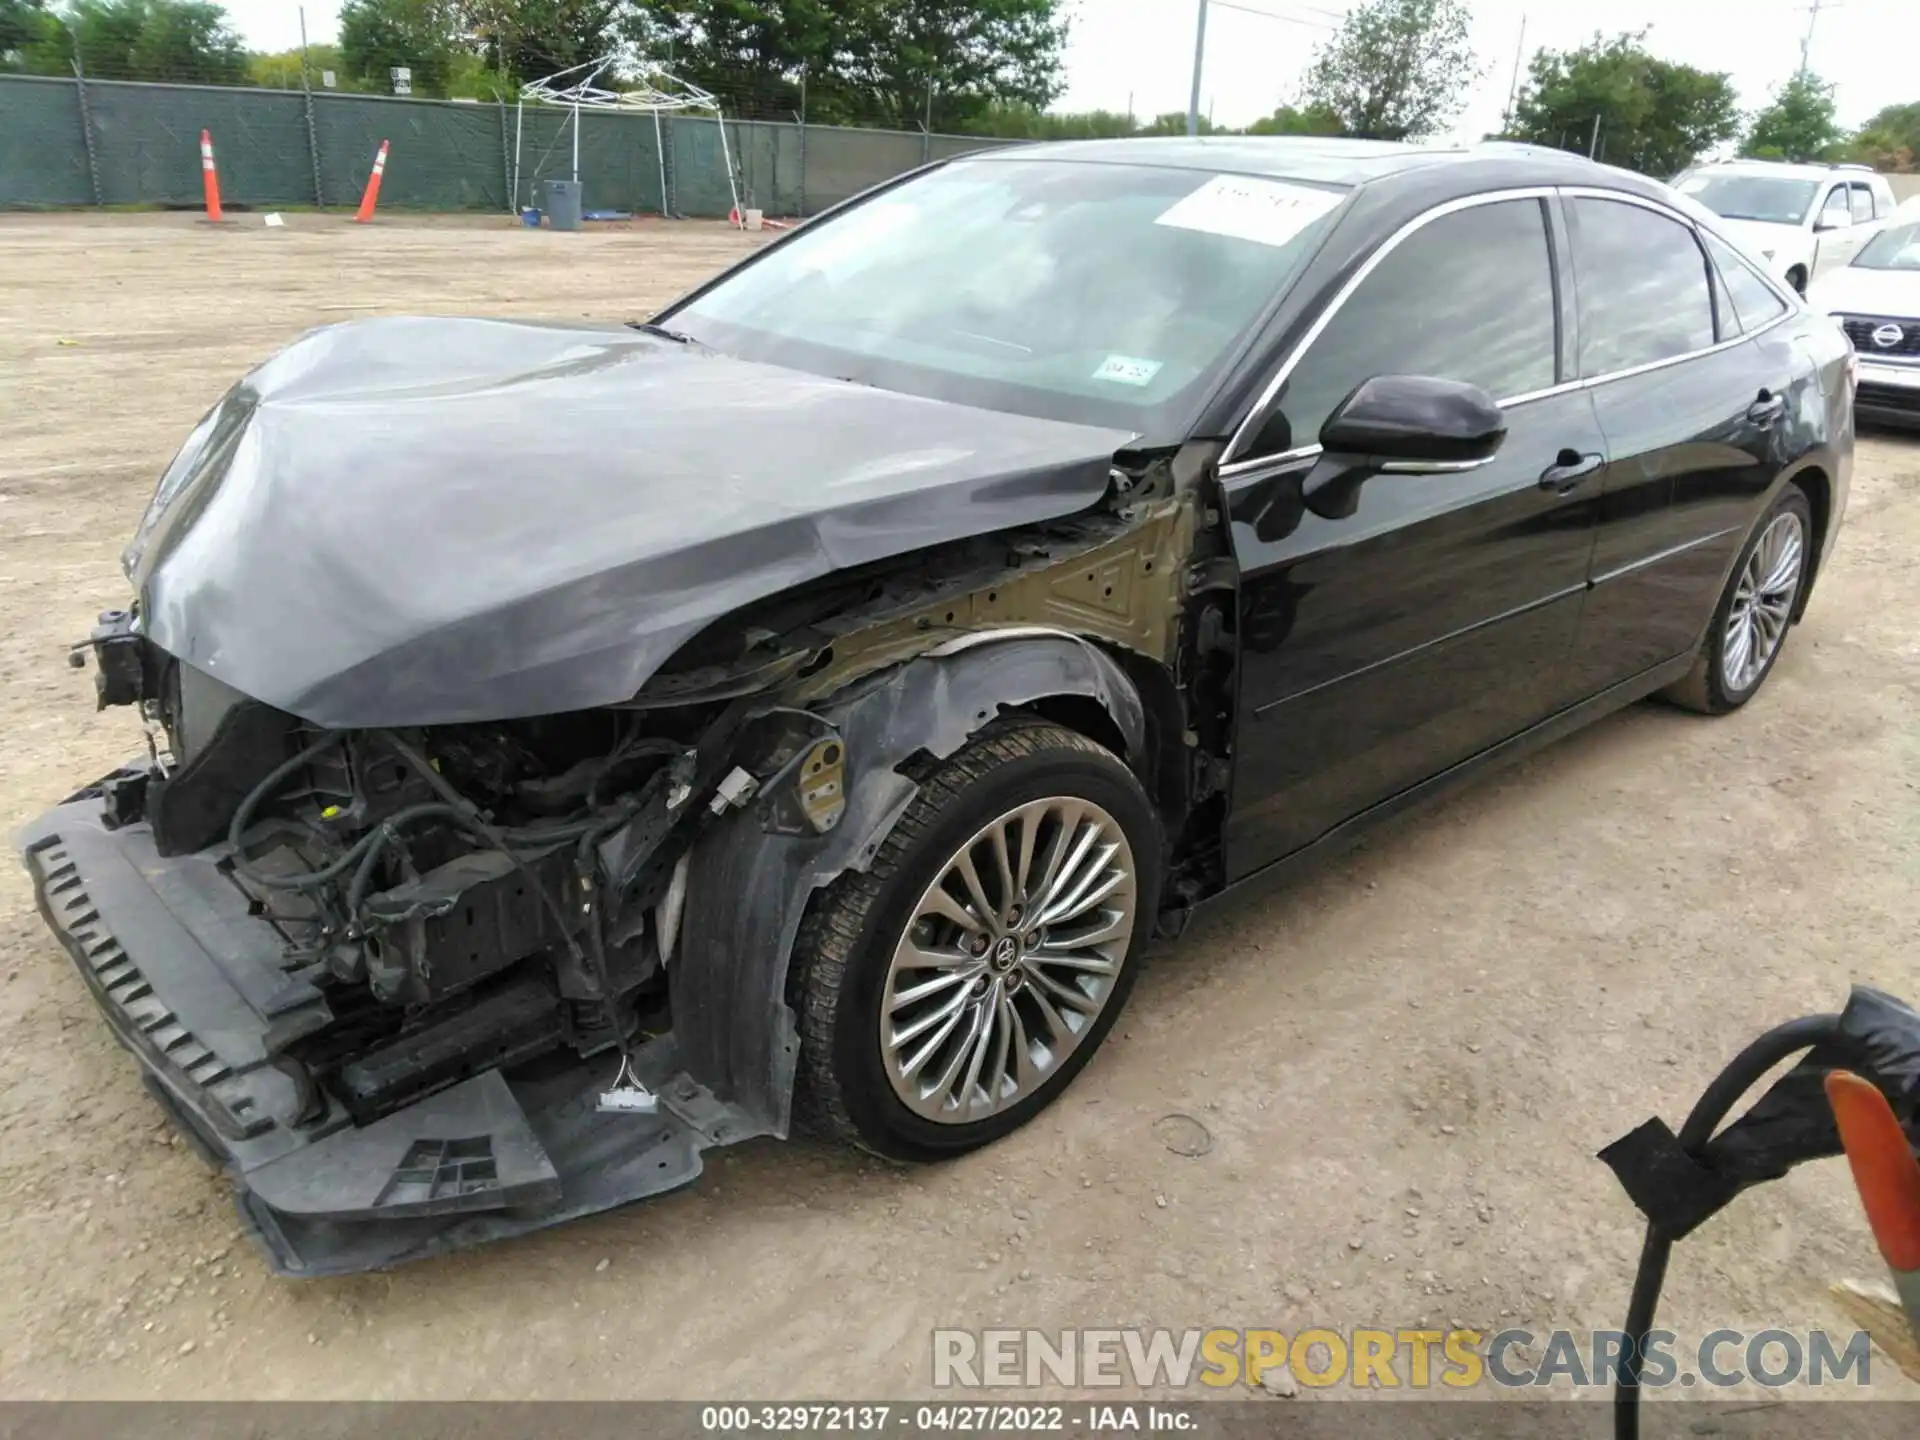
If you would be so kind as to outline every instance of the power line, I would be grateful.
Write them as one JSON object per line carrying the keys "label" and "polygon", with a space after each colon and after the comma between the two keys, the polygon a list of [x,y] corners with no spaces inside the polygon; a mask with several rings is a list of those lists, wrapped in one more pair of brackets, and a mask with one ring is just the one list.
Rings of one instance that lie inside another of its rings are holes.
{"label": "power line", "polygon": [[1299,16],[1281,14],[1239,3],[1235,0],[1208,0],[1211,4],[1227,9],[1258,16],[1262,18],[1294,24],[1326,31],[1334,29],[1333,25],[1317,20],[1306,19]]}

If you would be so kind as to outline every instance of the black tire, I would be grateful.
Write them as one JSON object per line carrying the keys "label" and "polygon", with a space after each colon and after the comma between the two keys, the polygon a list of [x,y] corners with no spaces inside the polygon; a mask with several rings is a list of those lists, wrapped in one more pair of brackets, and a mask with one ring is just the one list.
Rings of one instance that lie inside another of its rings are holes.
{"label": "black tire", "polygon": [[[1108,750],[1078,733],[1030,717],[998,721],[921,779],[919,793],[865,872],[849,872],[815,896],[796,941],[788,994],[799,1016],[800,1043],[794,1117],[802,1129],[898,1160],[932,1160],[966,1153],[1015,1130],[1056,1099],[1096,1050],[1124,1006],[1155,921],[1163,844],[1158,816],[1135,775]],[[923,895],[975,833],[1011,809],[1058,795],[1090,800],[1107,811],[1125,835],[1134,858],[1135,916],[1124,957],[1099,1012],[1075,1046],[1024,1099],[987,1117],[966,1123],[941,1123],[907,1108],[888,1079],[880,1036],[881,1009],[891,959]]]}
{"label": "black tire", "polygon": [[1807,290],[1808,277],[1803,267],[1795,266],[1787,274],[1786,278],[1788,283],[1798,295],[1804,298]]}
{"label": "black tire", "polygon": [[1802,556],[1789,605],[1789,614],[1796,616],[1815,561],[1811,507],[1804,492],[1789,484],[1753,528],[1731,570],[1692,670],[1686,677],[1661,693],[1674,704],[1703,714],[1722,715],[1741,707],[1761,688],[1786,645],[1787,637],[1784,633],[1755,676],[1737,690],[1728,684],[1724,663],[1728,637],[1728,622],[1743,572],[1763,536],[1779,516],[1790,511],[1798,517],[1801,527]]}

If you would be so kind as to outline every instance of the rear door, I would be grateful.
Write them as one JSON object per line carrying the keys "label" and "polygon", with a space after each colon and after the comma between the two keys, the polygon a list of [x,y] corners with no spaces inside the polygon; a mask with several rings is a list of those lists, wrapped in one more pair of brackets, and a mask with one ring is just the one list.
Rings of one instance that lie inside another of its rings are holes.
{"label": "rear door", "polygon": [[[1609,459],[1600,483],[1591,578],[1562,700],[1570,704],[1690,650],[1703,632],[1755,501],[1773,477],[1778,429],[1788,414],[1791,369],[1769,362],[1744,331],[1692,224],[1660,206],[1607,192],[1569,192],[1564,195],[1577,293],[1580,374],[1592,397]],[[1742,265],[1739,279],[1785,307]]]}
{"label": "rear door", "polygon": [[[1283,373],[1276,414],[1261,428],[1270,453],[1230,465],[1224,474],[1241,577],[1241,686],[1227,866],[1236,878],[1309,843],[1351,816],[1523,729],[1543,714],[1571,645],[1590,552],[1588,494],[1601,466],[1600,437],[1587,394],[1562,382],[1572,361],[1559,344],[1566,327],[1545,195],[1534,193],[1448,206],[1388,242]],[[1506,405],[1509,433],[1493,461],[1458,474],[1379,474],[1364,483],[1355,515],[1324,520],[1301,507],[1299,483],[1319,452],[1315,439],[1326,416],[1362,381],[1380,374],[1424,374],[1478,383]]]}

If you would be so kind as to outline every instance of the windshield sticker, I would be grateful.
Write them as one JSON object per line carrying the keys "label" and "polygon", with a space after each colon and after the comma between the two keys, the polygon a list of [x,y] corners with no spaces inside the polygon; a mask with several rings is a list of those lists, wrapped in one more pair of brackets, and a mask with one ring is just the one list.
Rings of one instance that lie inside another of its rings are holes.
{"label": "windshield sticker", "polygon": [[1114,354],[1110,354],[1093,373],[1093,379],[1135,386],[1146,386],[1162,367],[1162,362]]}
{"label": "windshield sticker", "polygon": [[1217,176],[1181,199],[1156,218],[1157,224],[1227,236],[1276,247],[1287,244],[1311,223],[1337,206],[1343,197],[1336,192],[1281,182],[1241,176]]}

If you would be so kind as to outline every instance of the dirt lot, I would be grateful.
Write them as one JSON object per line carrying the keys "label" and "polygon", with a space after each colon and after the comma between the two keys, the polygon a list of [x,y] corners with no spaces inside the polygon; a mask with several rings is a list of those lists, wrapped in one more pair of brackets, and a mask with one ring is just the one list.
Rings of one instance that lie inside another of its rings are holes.
{"label": "dirt lot", "polygon": [[[0,1385],[5,1396],[515,1397],[909,1395],[928,1390],[933,1325],[1353,1325],[1614,1326],[1621,1317],[1640,1229],[1593,1150],[1653,1112],[1677,1116],[1730,1050],[1772,1021],[1837,1005],[1854,979],[1920,997],[1920,639],[1920,441],[1863,440],[1840,554],[1760,701],[1724,722],[1642,705],[1375,838],[1363,851],[1288,888],[1230,903],[1152,961],[1120,1030],[1060,1105],[1020,1135],[962,1163],[902,1173],[822,1147],[763,1143],[712,1156],[704,1183],[661,1201],[385,1276],[296,1284],[274,1280],[239,1236],[225,1185],[175,1142],[35,913],[22,871],[0,863]],[[245,368],[306,327],[379,311],[628,316],[670,296],[745,248],[743,236],[690,224],[571,237],[494,226],[348,225],[327,216],[212,231],[173,217],[89,221],[16,218],[0,223],[0,821],[6,830],[137,748],[126,712],[95,715],[89,677],[65,669],[61,649],[126,594],[116,558],[162,467],[197,416]],[[1842,1168],[1829,1163],[1744,1199],[1677,1255],[1663,1318],[1678,1329],[1846,1326],[1822,1293],[1832,1278],[1880,1273]],[[1173,1111],[1199,1117],[1215,1142],[1199,1159],[1169,1152],[1154,1123]]]}

